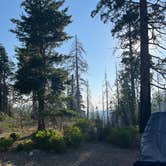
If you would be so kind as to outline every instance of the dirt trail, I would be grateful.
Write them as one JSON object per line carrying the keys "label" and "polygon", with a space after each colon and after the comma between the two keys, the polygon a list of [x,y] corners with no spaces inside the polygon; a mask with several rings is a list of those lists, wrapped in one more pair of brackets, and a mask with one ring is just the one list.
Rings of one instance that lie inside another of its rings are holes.
{"label": "dirt trail", "polygon": [[138,151],[134,150],[131,150],[119,149],[106,144],[87,144],[76,150],[70,150],[67,152],[63,154],[59,155],[49,153],[49,154],[43,152],[39,152],[37,151],[31,156],[27,153],[26,152],[22,152],[15,154],[13,152],[1,153],[0,156],[0,166],[123,166],[132,166],[134,161],[137,160],[138,156]]}

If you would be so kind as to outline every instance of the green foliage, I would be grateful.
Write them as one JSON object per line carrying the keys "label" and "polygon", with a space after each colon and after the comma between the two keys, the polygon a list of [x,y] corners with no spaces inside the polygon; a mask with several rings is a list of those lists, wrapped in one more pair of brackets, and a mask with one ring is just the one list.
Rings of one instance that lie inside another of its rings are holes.
{"label": "green foliage", "polygon": [[7,119],[8,117],[8,115],[4,113],[0,112],[0,121],[3,121]]}
{"label": "green foliage", "polygon": [[36,147],[42,149],[46,150],[49,149],[49,140],[53,135],[54,137],[55,132],[51,130],[47,130],[47,132],[45,129],[44,131],[40,131],[36,132],[33,136],[33,140],[35,144]]}
{"label": "green foliage", "polygon": [[101,120],[100,119],[96,119],[98,120],[95,120],[95,130],[92,130],[95,132],[90,134],[93,135],[95,135],[93,136],[97,139],[96,140],[100,141],[104,140],[103,129],[103,124]]}
{"label": "green foliage", "polygon": [[115,145],[119,146],[121,148],[128,148],[134,146],[138,140],[136,139],[139,139],[139,130],[137,128],[129,127],[127,128],[107,128],[108,135],[107,136],[107,141],[112,144]]}
{"label": "green foliage", "polygon": [[74,124],[73,126],[75,126],[79,128],[83,134],[85,139],[88,140],[94,140],[96,136],[95,133],[96,133],[94,125],[92,121],[85,119],[78,119]]}
{"label": "green foliage", "polygon": [[75,111],[66,109],[66,110],[63,111],[64,116],[69,117],[76,117],[80,115]]}
{"label": "green foliage", "polygon": [[79,128],[83,134],[86,140],[90,140],[91,138],[91,134],[93,130],[93,125],[91,121],[86,119],[78,119],[74,124],[73,126],[75,126]]}
{"label": "green foliage", "polygon": [[14,143],[12,139],[8,138],[6,138],[2,137],[1,139],[0,137],[0,151],[7,151],[13,144]]}
{"label": "green foliage", "polygon": [[83,56],[85,53],[85,51],[82,44],[78,39],[76,35],[73,43],[71,51],[70,52],[70,57],[68,63],[68,69],[70,72],[69,78],[70,82],[68,88],[68,94],[70,99],[68,102],[69,109],[75,110],[80,113],[84,106],[82,99],[81,86],[80,82],[85,81],[82,76],[82,74],[87,72],[88,66],[87,62],[86,61]]}
{"label": "green foliage", "polygon": [[20,134],[16,133],[12,133],[11,132],[10,137],[13,141],[17,141],[20,137]]}
{"label": "green foliage", "polygon": [[33,149],[34,148],[34,144],[32,140],[31,139],[28,139],[24,140],[24,142],[17,145],[16,150],[19,151],[29,151]]}
{"label": "green foliage", "polygon": [[46,130],[44,131],[39,131],[33,135],[33,139],[35,147],[43,150],[59,152],[63,152],[65,149],[65,144],[62,134],[60,132],[51,130]]}
{"label": "green foliage", "polygon": [[59,108],[55,110],[55,107],[52,111],[51,109],[49,113],[50,118],[54,116],[59,117],[66,117],[70,118],[73,117],[77,117],[78,115],[78,113],[76,111],[70,110],[63,108],[65,109],[60,108],[62,109]]}
{"label": "green foliage", "polygon": [[[0,43],[0,112],[9,113],[8,104],[9,87],[10,85],[9,86],[9,81],[11,78],[12,74],[12,70],[13,64],[9,59],[6,52],[5,48]],[[4,116],[2,116],[1,115],[0,120],[3,120]]]}
{"label": "green foliage", "polygon": [[16,74],[16,82],[15,87],[22,93],[29,93],[32,91],[37,91],[45,86],[46,80],[49,80],[50,85],[52,90],[57,93],[64,89],[63,83],[66,73],[63,69],[53,67],[56,64],[58,64],[64,60],[64,55],[59,54],[53,49],[59,46],[66,40],[70,38],[64,30],[66,26],[71,23],[71,16],[68,16],[67,12],[68,10],[67,8],[63,8],[64,1],[44,0],[24,0],[21,6],[25,12],[21,15],[20,19],[12,19],[13,24],[15,24],[15,28],[10,31],[14,32],[21,43],[27,47],[17,49],[18,66],[18,70]]}
{"label": "green foliage", "polygon": [[64,1],[44,0],[24,0],[21,6],[24,11],[21,15],[19,19],[12,19],[13,25],[14,23],[16,27],[11,31],[16,34],[17,37],[22,44],[23,48],[17,48],[18,69],[16,75],[15,88],[22,94],[26,94],[35,93],[38,104],[38,109],[37,107],[39,124],[38,129],[44,130],[45,128],[44,120],[46,116],[45,113],[47,108],[45,103],[47,103],[47,106],[52,104],[45,95],[45,91],[47,90],[47,96],[51,95],[56,97],[62,93],[65,88],[67,73],[61,65],[66,57],[65,55],[60,54],[55,51],[55,48],[59,47],[62,43],[70,38],[65,31],[66,26],[71,23],[71,17],[67,13],[69,8],[63,8]]}
{"label": "green foliage", "polygon": [[49,140],[50,148],[52,151],[60,153],[65,151],[66,146],[65,143],[64,138],[63,138],[61,133],[57,132],[52,136],[51,136]]}
{"label": "green foliage", "polygon": [[84,139],[83,135],[81,131],[78,127],[72,126],[73,127],[66,128],[64,131],[64,137],[66,144],[72,147],[76,147],[80,146],[80,145]]}
{"label": "green foliage", "polygon": [[17,145],[16,150],[18,152],[23,151],[24,150],[24,146],[23,143],[21,143]]}

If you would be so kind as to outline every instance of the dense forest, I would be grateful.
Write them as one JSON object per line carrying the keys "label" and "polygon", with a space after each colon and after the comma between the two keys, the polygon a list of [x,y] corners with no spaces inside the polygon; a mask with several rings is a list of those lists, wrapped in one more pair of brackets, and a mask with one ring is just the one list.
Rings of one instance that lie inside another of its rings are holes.
{"label": "dense forest", "polygon": [[[92,20],[98,16],[104,24],[111,25],[110,33],[118,42],[114,56],[119,57],[119,61],[116,65],[116,76],[113,86],[110,85],[109,78],[107,72],[103,73],[103,82],[101,96],[102,110],[95,105],[92,96],[91,87],[87,76],[88,68],[89,68],[84,47],[87,43],[82,43],[79,39],[79,34],[72,36],[66,32],[66,27],[73,23],[73,19],[64,4],[66,0],[23,0],[21,4],[22,13],[16,18],[10,18],[13,26],[9,33],[13,33],[19,42],[15,49],[15,55],[16,61],[11,60],[10,56],[1,42],[0,47],[0,153],[12,149],[19,151],[32,151],[32,149],[37,149],[54,152],[63,152],[67,149],[79,147],[84,142],[105,142],[116,145],[121,148],[131,148],[138,149],[140,141],[140,136],[144,131],[147,123],[152,112],[157,111],[166,111],[166,48],[165,44],[166,34],[166,2],[159,0],[100,0],[89,14]],[[57,51],[66,41],[73,41],[67,55]]]}

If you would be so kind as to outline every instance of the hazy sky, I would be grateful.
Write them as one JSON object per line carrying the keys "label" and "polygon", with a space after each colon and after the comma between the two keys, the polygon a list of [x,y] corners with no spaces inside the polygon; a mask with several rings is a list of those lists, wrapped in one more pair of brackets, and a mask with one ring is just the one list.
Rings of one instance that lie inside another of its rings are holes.
{"label": "hazy sky", "polygon": [[[66,0],[65,6],[69,6],[69,12],[72,16],[73,23],[68,26],[66,30],[71,36],[77,34],[78,38],[82,42],[87,53],[86,57],[85,57],[89,65],[89,72],[85,77],[89,78],[93,100],[96,106],[99,105],[99,96],[101,96],[101,88],[103,83],[105,70],[108,74],[111,85],[115,84],[114,83],[115,77],[115,62],[116,60],[113,54],[113,51],[116,44],[114,39],[112,38],[110,33],[111,25],[104,25],[99,19],[99,17],[93,18],[90,17],[90,13],[95,7],[98,1],[99,0]],[[19,44],[17,39],[16,39],[15,35],[8,31],[13,27],[13,26],[9,19],[14,18],[18,18],[21,11],[20,4],[23,0],[1,0],[0,11],[0,42],[4,45],[7,50],[8,55],[13,59],[15,58],[14,48]],[[60,51],[64,53],[68,53],[71,47],[72,39],[65,43],[60,50]]]}

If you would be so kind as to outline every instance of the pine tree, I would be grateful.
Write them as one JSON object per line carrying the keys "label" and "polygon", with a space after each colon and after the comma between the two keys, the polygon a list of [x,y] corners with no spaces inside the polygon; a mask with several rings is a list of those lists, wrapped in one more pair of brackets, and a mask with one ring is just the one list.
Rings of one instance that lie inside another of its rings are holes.
{"label": "pine tree", "polygon": [[57,69],[56,65],[63,61],[63,55],[58,54],[55,50],[60,45],[69,38],[64,30],[67,25],[71,22],[71,16],[67,15],[68,8],[62,9],[63,3],[64,5],[64,0],[55,1],[51,0],[24,0],[21,6],[25,12],[22,14],[20,19],[12,19],[12,21],[17,27],[11,31],[16,34],[17,37],[24,47],[20,48],[17,48],[18,66],[18,70],[16,74],[17,79],[16,84],[17,89],[23,94],[29,94],[33,93],[37,100],[38,110],[38,130],[42,130],[45,129],[45,125],[46,107],[46,101],[47,89],[50,88],[55,92],[59,92],[59,90],[64,90],[63,84],[61,81],[61,77],[62,73],[61,70]]}
{"label": "pine tree", "polygon": [[[140,111],[141,109],[140,118],[140,131],[143,132],[146,124],[149,118],[151,111],[151,90],[150,68],[154,68],[151,63],[152,57],[154,57],[149,49],[150,44],[157,46],[159,48],[166,49],[160,45],[160,38],[164,35],[163,31],[165,30],[164,26],[165,22],[165,2],[161,1],[153,1],[153,2],[145,0],[140,0],[139,2],[131,0],[114,1],[112,0],[104,1],[106,0],[100,0],[96,8],[92,13],[92,17],[93,16],[100,12],[101,20],[105,22],[111,22],[115,25],[112,30],[113,34],[117,34],[117,36],[121,41],[121,45],[126,47],[127,43],[126,44],[125,35],[129,43],[130,49],[128,55],[130,55],[130,62],[132,58],[131,53],[133,52],[131,43],[136,43],[137,45],[140,40],[140,50],[141,48],[140,55],[140,72],[141,78],[140,85],[141,83],[140,104]],[[131,84],[133,90],[134,86],[134,83],[132,76],[131,78]],[[158,71],[163,75],[164,71],[160,68]],[[126,31],[127,28],[129,33],[125,33]],[[131,74],[133,70],[131,67]],[[134,97],[134,90],[132,93]],[[128,28],[125,26],[128,25]]]}
{"label": "pine tree", "polygon": [[105,83],[104,84],[105,88],[105,92],[106,106],[106,113],[107,115],[106,114],[107,120],[107,125],[109,122],[109,86],[108,88],[109,84],[107,78],[107,73],[105,73]]}
{"label": "pine tree", "polygon": [[141,23],[140,30],[140,35],[141,47],[140,51],[141,65],[141,76],[140,81],[141,85],[140,94],[140,131],[143,132],[147,122],[151,113],[151,96],[150,77],[150,59],[149,48],[148,25],[148,16],[147,5],[147,1],[145,0],[140,0],[140,25]]}
{"label": "pine tree", "polygon": [[82,103],[81,84],[85,82],[86,81],[82,78],[82,74],[87,72],[88,65],[83,56],[84,53],[85,55],[85,51],[83,47],[81,41],[80,43],[76,35],[75,38],[75,39],[71,49],[69,62],[70,64],[70,70],[73,75],[74,75],[75,83],[75,93],[76,107],[76,111],[80,113],[81,115],[82,107]]}
{"label": "pine tree", "polygon": [[9,83],[12,74],[12,70],[13,64],[9,59],[6,52],[5,48],[1,45],[0,46],[0,112],[7,113],[9,113],[9,103],[8,99],[9,95],[9,91],[10,81]]}
{"label": "pine tree", "polygon": [[92,16],[96,15],[99,11],[101,9],[106,9],[101,11],[101,20],[105,22],[113,22],[112,35],[116,37],[120,40],[120,47],[122,50],[122,59],[121,63],[125,65],[126,66],[125,68],[129,74],[128,75],[130,84],[130,88],[131,90],[127,92],[131,93],[130,103],[131,121],[132,125],[136,124],[135,123],[136,105],[135,85],[135,81],[137,76],[135,73],[136,69],[139,66],[136,66],[136,62],[138,61],[137,54],[135,47],[139,38],[138,35],[139,28],[138,19],[139,14],[138,9],[138,4],[134,3],[131,0],[127,1],[107,1],[109,2],[101,1],[99,2],[96,11],[93,11]]}
{"label": "pine tree", "polygon": [[86,89],[86,111],[87,119],[91,118],[90,117],[90,89],[89,82],[88,79],[85,83]]}
{"label": "pine tree", "polygon": [[67,88],[67,107],[69,110],[73,110],[76,111],[76,106],[75,91],[75,86],[74,75],[72,74],[70,75],[68,70],[68,79],[67,83],[68,81]]}

